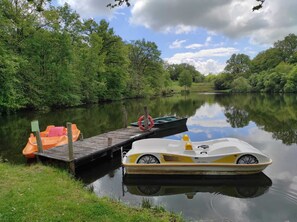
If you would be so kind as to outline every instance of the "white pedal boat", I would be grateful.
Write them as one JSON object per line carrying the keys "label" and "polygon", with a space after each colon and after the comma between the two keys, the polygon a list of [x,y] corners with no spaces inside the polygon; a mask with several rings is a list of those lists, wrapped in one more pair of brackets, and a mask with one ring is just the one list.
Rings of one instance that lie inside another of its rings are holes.
{"label": "white pedal boat", "polygon": [[166,139],[145,139],[133,142],[131,150],[124,156],[122,161],[126,174],[167,174],[186,175],[190,174],[199,175],[235,175],[254,174],[263,171],[266,167],[272,163],[272,160],[260,151],[249,144],[238,139],[232,138],[225,138],[199,142],[191,142],[188,136],[184,135],[182,141]]}

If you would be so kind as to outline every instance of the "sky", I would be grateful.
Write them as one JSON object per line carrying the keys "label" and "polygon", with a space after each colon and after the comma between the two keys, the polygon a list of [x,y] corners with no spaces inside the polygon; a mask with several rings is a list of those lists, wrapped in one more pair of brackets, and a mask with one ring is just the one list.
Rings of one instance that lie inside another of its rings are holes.
{"label": "sky", "polygon": [[107,20],[117,35],[121,36],[124,41],[127,41],[143,39],[155,42],[161,52],[161,58],[171,64],[189,63],[194,66],[197,70],[206,75],[210,73],[218,73],[223,71],[227,60],[235,53],[243,53],[253,58],[260,52],[267,49],[272,46],[275,41],[284,39],[285,36],[291,33],[297,34],[297,0],[266,0],[261,10],[252,12],[252,7],[258,4],[256,0],[131,0],[131,7],[122,6],[111,10],[105,6],[114,0],[54,0],[53,5],[62,5],[67,3],[84,19],[92,18],[99,22],[102,19]]}

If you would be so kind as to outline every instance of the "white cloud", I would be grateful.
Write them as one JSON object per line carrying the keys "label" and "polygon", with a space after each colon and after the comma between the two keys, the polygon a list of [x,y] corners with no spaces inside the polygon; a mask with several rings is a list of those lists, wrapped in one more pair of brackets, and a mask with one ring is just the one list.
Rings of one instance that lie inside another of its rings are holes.
{"label": "white cloud", "polygon": [[252,7],[258,2],[254,1],[230,0],[200,0],[202,1],[192,0],[183,1],[175,0],[168,1],[162,0],[143,0],[136,1],[131,11],[132,15],[130,21],[135,24],[141,25],[162,32],[171,31],[176,32],[177,27],[191,27],[187,30],[194,30],[195,27],[205,28],[210,33],[220,33],[232,38],[248,37],[257,43],[271,43],[282,38],[292,32],[296,32],[297,28],[297,15],[296,11],[297,5],[297,0],[289,0],[283,1],[279,0],[271,1],[265,1],[263,9],[258,11],[252,12]]}
{"label": "white cloud", "polygon": [[82,17],[87,18],[99,16],[105,16],[112,17],[113,14],[118,8],[111,9],[105,6],[108,4],[114,2],[110,0],[99,0],[101,1],[94,0],[86,0],[82,1],[72,0],[57,0],[58,5],[63,5],[66,3],[70,5],[72,9],[73,9],[79,13]]}
{"label": "white cloud", "polygon": [[187,49],[197,49],[203,47],[203,44],[195,43],[196,44],[192,44],[185,47]]}
{"label": "white cloud", "polygon": [[234,53],[236,53],[238,50],[234,48],[230,47],[225,48],[221,47],[221,48],[206,49],[198,51],[199,52],[193,52],[177,53],[171,57],[165,59],[168,63],[172,64],[176,64],[187,63],[192,65],[200,72],[204,74],[214,73],[218,73],[222,71],[225,67],[225,63],[221,63],[217,61],[214,60],[213,57],[228,57]]}
{"label": "white cloud", "polygon": [[[211,45],[212,41],[212,37],[210,36],[209,35],[206,39],[204,44],[200,44],[198,43],[189,45],[184,48],[191,49],[195,49],[200,48],[204,46],[206,47]],[[212,44],[218,46],[221,46],[225,43],[220,42],[222,43],[216,44]]]}
{"label": "white cloud", "polygon": [[210,37],[209,35],[206,39],[205,44],[205,46],[207,46],[211,43],[212,39],[211,35]]}
{"label": "white cloud", "polygon": [[180,48],[183,46],[181,45],[187,41],[185,40],[176,40],[168,47],[172,49]]}
{"label": "white cloud", "polygon": [[238,51],[236,48],[230,47],[225,47],[227,48],[222,47],[221,48],[205,49],[201,50],[197,52],[193,52],[179,53],[175,54],[172,58],[174,59],[178,59],[186,57],[188,58],[197,59],[208,57],[222,57],[229,56]]}
{"label": "white cloud", "polygon": [[205,104],[197,110],[195,114],[195,118],[203,119],[208,118],[214,118],[219,116],[224,110],[221,106],[217,104],[212,104],[212,105],[205,103],[207,104]]}
{"label": "white cloud", "polygon": [[196,28],[192,26],[182,25],[178,25],[175,29],[175,33],[178,34],[186,34],[192,32],[196,30]]}
{"label": "white cloud", "polygon": [[205,61],[198,62],[194,65],[197,70],[203,74],[207,75],[208,74],[213,73],[211,74],[216,74],[221,72],[223,71],[225,67],[225,63],[220,63],[217,61],[210,59],[209,59]]}
{"label": "white cloud", "polygon": [[224,120],[203,120],[199,119],[195,120],[194,119],[189,122],[190,123],[186,122],[188,123],[186,124],[199,126],[206,127],[212,127],[221,128],[230,127],[230,124],[228,123]]}

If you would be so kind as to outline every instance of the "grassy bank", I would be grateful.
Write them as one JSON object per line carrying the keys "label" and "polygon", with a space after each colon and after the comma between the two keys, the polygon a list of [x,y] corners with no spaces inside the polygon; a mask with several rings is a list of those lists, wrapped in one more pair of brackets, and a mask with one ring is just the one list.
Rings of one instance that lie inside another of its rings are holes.
{"label": "grassy bank", "polygon": [[15,166],[5,163],[0,163],[0,221],[181,221],[181,218],[168,212],[161,212],[156,210],[131,208],[121,203],[105,198],[99,198],[94,194],[83,188],[82,183],[73,179],[66,172],[53,168],[39,165],[29,166]]}
{"label": "grassy bank", "polygon": [[[192,83],[192,85],[190,89],[191,92],[216,92],[216,89],[215,91],[213,83]],[[179,86],[178,82],[173,82],[172,88],[174,92],[178,93],[182,91],[183,89],[184,91],[184,87]]]}

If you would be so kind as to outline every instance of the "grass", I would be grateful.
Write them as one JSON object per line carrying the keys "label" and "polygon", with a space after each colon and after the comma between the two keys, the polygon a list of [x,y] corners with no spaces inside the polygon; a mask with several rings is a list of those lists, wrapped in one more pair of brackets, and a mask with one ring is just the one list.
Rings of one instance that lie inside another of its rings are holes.
{"label": "grass", "polygon": [[131,208],[117,201],[112,200],[108,198],[99,198],[93,193],[84,188],[81,182],[75,180],[67,173],[61,170],[54,168],[40,165],[26,166],[17,166],[6,163],[0,163],[0,221],[93,221],[158,221],[182,221],[181,217],[166,211],[154,210],[154,208],[147,209],[139,208]]}
{"label": "grass", "polygon": [[[192,83],[192,87],[191,85],[190,90],[192,92],[216,92],[216,89],[215,91],[213,83]],[[174,92],[178,92],[178,93],[182,91],[183,89],[184,91],[184,87],[179,86],[178,82],[173,82],[173,84],[171,88],[172,88]]]}

